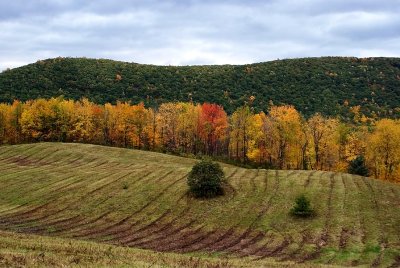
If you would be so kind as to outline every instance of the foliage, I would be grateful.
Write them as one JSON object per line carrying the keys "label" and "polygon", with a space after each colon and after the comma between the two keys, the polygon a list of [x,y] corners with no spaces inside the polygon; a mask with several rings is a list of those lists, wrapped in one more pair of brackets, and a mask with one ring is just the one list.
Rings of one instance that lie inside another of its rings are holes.
{"label": "foliage", "polygon": [[290,210],[290,214],[297,217],[309,217],[313,215],[314,213],[313,209],[311,207],[310,202],[307,197],[303,194],[301,194],[296,198],[294,207]]}
{"label": "foliage", "polygon": [[368,163],[376,178],[393,181],[400,181],[400,120],[382,119],[376,123],[374,130],[367,138],[367,142],[366,155]]}
{"label": "foliage", "polygon": [[400,121],[391,119],[372,120],[368,123],[350,124],[316,113],[307,120],[291,105],[272,105],[267,113],[261,112],[257,113],[248,105],[241,106],[229,117],[221,105],[207,103],[197,104],[186,102],[163,103],[156,109],[146,107],[144,103],[134,104],[127,102],[118,102],[114,105],[109,103],[102,105],[96,104],[86,99],[76,101],[59,98],[38,99],[25,102],[15,101],[11,104],[0,104],[0,144],[11,144],[46,141],[79,142],[149,150],[196,157],[204,155],[237,164],[274,169],[308,169],[347,172],[350,164],[358,155],[365,155],[365,162],[372,175],[377,178],[400,182]]}
{"label": "foliage", "polygon": [[362,176],[368,176],[369,174],[368,168],[367,168],[364,156],[360,155],[350,162],[349,166],[348,171],[350,174],[354,174]]}
{"label": "foliage", "polygon": [[194,165],[191,171],[188,176],[188,180],[187,180],[190,191],[195,197],[202,197],[209,198],[214,197],[219,195],[223,195],[223,189],[222,185],[224,180],[224,175],[223,171],[221,167],[218,163],[206,159],[199,162]]}
{"label": "foliage", "polygon": [[0,73],[0,102],[12,102],[15,98],[24,101],[31,99],[56,97],[60,95],[77,100],[85,97],[96,103],[104,104],[108,102],[115,104],[119,101],[137,103],[144,101],[146,106],[154,108],[165,102],[178,101],[200,103],[206,102],[220,104],[229,115],[246,103],[252,107],[255,112],[265,111],[272,105],[292,105],[307,118],[317,112],[325,116],[338,116],[345,121],[363,121],[363,114],[369,118],[380,117],[400,118],[400,96],[397,91],[400,86],[400,58],[369,58],[333,57],[290,59],[244,65],[198,66],[157,66],[98,59],[76,58],[58,58],[44,60]]}

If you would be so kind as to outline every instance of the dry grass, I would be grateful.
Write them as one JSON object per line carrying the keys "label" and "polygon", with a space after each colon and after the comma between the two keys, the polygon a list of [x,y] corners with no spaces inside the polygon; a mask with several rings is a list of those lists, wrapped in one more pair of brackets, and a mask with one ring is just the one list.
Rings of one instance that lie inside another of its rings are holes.
{"label": "dry grass", "polygon": [[125,247],[115,246],[99,243],[27,234],[19,234],[10,232],[0,231],[0,267],[140,267],[147,268],[151,267],[155,268],[162,267],[206,267],[210,268],[225,267],[309,267],[309,265],[299,265],[292,262],[277,262],[271,259],[256,261],[249,258],[245,258],[241,259],[232,257],[214,257],[198,255],[194,256],[186,254],[164,253]]}

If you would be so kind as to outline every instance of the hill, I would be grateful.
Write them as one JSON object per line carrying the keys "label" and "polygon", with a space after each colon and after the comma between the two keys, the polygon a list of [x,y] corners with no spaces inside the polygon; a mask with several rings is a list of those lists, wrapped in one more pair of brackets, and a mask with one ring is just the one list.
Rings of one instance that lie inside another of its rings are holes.
{"label": "hill", "polygon": [[[222,165],[230,186],[225,196],[210,200],[195,200],[187,195],[186,177],[196,160],[150,152],[82,144],[40,143],[0,147],[0,230],[92,241],[164,252],[186,253],[204,256],[230,256],[249,258],[253,261],[273,260],[312,263],[346,265],[397,266],[400,262],[400,212],[400,189],[399,185],[347,174],[315,171],[284,171],[257,169],[245,169],[227,165]],[[308,195],[317,214],[315,218],[307,220],[295,220],[288,213],[296,196],[304,192]]]}
{"label": "hill", "polygon": [[48,98],[63,95],[67,98],[79,99],[84,96],[97,103],[114,102],[119,100],[137,103],[143,101],[150,106],[169,101],[183,101],[208,102],[220,104],[230,113],[254,96],[255,98],[252,104],[256,111],[266,110],[272,101],[275,105],[292,104],[307,117],[317,112],[331,116],[339,115],[345,120],[352,118],[350,110],[353,106],[361,105],[361,112],[370,117],[400,117],[400,58],[362,58],[324,57],[326,58],[311,58],[291,59],[244,65],[200,66],[159,66],[130,63],[99,59],[73,58],[59,58],[44,60],[18,68],[4,71],[0,75],[0,102],[8,102],[18,99],[23,101],[41,97]]}

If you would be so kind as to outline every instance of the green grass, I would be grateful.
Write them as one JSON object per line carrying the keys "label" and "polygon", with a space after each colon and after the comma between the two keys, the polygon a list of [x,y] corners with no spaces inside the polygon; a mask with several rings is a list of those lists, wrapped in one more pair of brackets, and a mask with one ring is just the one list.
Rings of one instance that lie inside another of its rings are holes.
{"label": "green grass", "polygon": [[[227,258],[239,266],[244,263],[251,263],[255,266],[261,266],[267,263],[298,263],[313,264],[379,266],[383,267],[400,265],[400,189],[399,185],[341,173],[306,171],[282,171],[258,169],[245,169],[222,164],[230,185],[225,196],[209,200],[196,200],[187,195],[186,177],[196,160],[150,152],[81,144],[41,143],[0,147],[0,229],[8,232],[9,236],[18,235],[9,232],[45,235],[47,243],[71,243],[79,248],[84,239],[102,250],[114,244],[116,252],[127,250],[132,254],[147,252],[132,248],[148,249],[150,261],[158,259],[161,255],[169,261],[179,257],[189,261],[192,256],[201,256],[202,261],[223,261]],[[297,219],[288,215],[295,199],[301,193],[306,193],[317,215],[310,219]],[[10,254],[35,255],[35,251],[25,251],[22,241]],[[116,261],[101,258],[97,265],[123,265],[122,257]],[[2,246],[0,259],[13,260]],[[67,263],[71,260],[62,252],[60,262]],[[186,266],[173,261],[166,266]],[[86,264],[91,264],[91,256],[84,260]],[[33,265],[51,265],[37,262]]]}

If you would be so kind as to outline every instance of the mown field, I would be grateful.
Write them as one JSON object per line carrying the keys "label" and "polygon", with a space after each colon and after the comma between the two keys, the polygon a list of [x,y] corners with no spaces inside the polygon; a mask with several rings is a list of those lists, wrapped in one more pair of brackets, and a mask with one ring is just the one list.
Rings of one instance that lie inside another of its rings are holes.
{"label": "mown field", "polygon": [[229,256],[221,257],[217,255],[211,256],[207,256],[204,254],[185,254],[158,252],[147,250],[128,247],[115,246],[102,243],[61,238],[18,233],[12,232],[0,231],[0,267],[113,267],[135,267],[139,268],[184,267],[205,267],[209,268],[242,267],[298,267],[302,268],[310,267],[309,264],[300,264],[288,261],[282,262],[277,261],[270,258],[265,259],[255,260],[250,257],[240,258]]}
{"label": "mown field", "polygon": [[[317,264],[398,267],[400,262],[400,185],[339,173],[312,171],[282,171],[258,169],[244,169],[224,164],[224,170],[230,186],[225,196],[210,200],[196,200],[187,195],[186,177],[195,160],[150,152],[81,144],[39,143],[0,147],[0,231],[0,265],[18,264],[22,257],[27,262],[33,258],[39,266],[41,256],[52,256],[62,264],[74,264],[73,259],[69,254],[75,250],[85,256],[78,260],[83,263],[96,265],[128,265],[143,259],[141,253],[149,257],[144,260],[161,266],[187,266],[184,261],[195,261],[194,266],[256,266],[301,263],[305,265]],[[301,193],[306,193],[317,213],[316,217],[306,220],[294,219],[288,214],[296,196]],[[100,259],[100,253],[109,250],[115,253]],[[228,261],[233,264],[222,263]]]}

